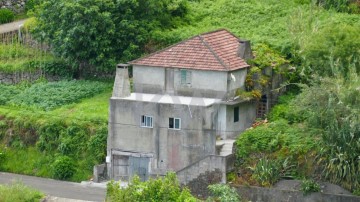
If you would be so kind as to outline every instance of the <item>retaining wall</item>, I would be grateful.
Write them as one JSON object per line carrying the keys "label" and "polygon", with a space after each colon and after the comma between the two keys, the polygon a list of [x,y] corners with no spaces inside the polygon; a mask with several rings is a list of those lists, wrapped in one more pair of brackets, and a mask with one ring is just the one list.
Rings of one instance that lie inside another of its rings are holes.
{"label": "retaining wall", "polygon": [[17,13],[21,12],[25,10],[25,5],[27,1],[28,0],[0,0],[0,8],[6,8],[11,10]]}
{"label": "retaining wall", "polygon": [[262,202],[360,202],[360,197],[355,196],[351,195],[333,194],[323,193],[314,193],[306,195],[301,191],[283,190],[271,188],[253,187],[238,186],[234,186],[237,190],[237,191],[243,199],[251,201]]}
{"label": "retaining wall", "polygon": [[55,81],[60,79],[56,76],[47,75],[40,70],[38,70],[34,72],[22,72],[6,73],[0,72],[0,83],[5,84],[16,84],[22,81],[34,81],[40,78],[40,77],[44,77],[48,80],[51,81]]}

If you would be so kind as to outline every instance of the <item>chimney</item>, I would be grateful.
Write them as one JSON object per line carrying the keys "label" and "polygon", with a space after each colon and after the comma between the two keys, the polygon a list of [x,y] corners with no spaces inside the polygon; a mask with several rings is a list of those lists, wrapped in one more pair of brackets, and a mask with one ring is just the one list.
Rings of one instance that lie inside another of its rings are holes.
{"label": "chimney", "polygon": [[115,97],[121,98],[130,96],[130,84],[128,72],[128,67],[131,65],[127,64],[118,64],[116,70],[116,75],[113,89],[113,93],[112,96]]}
{"label": "chimney", "polygon": [[243,59],[246,60],[248,59],[252,59],[253,58],[250,42],[249,40],[239,40],[238,56]]}

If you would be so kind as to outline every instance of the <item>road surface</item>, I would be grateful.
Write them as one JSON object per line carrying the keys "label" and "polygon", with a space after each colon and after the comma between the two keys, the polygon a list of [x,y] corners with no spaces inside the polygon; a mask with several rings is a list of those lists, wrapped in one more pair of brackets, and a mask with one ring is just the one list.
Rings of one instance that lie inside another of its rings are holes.
{"label": "road surface", "polygon": [[19,30],[19,26],[25,24],[23,23],[27,20],[25,19],[23,20],[21,20],[5,24],[0,25],[0,34],[9,32]]}
{"label": "road surface", "polygon": [[20,181],[29,186],[39,190],[48,195],[64,198],[81,200],[90,201],[104,201],[106,193],[106,189],[103,187],[98,187],[87,185],[89,184],[67,182],[44,178],[29,176],[14,174],[0,172],[0,184],[10,184],[15,181]]}

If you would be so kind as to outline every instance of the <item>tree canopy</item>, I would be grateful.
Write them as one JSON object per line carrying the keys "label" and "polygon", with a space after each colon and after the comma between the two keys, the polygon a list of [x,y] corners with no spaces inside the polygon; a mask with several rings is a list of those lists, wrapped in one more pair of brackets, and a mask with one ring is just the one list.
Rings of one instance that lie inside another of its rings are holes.
{"label": "tree canopy", "polygon": [[112,67],[117,62],[126,61],[137,57],[144,53],[144,49],[150,38],[152,31],[170,28],[176,25],[187,12],[187,6],[186,1],[182,0],[80,0],[76,1],[68,0],[45,0],[37,11],[35,15],[38,21],[38,26],[35,30],[35,35],[50,44],[54,53],[64,59],[75,67],[80,75],[85,67],[94,67],[97,69],[105,70]]}

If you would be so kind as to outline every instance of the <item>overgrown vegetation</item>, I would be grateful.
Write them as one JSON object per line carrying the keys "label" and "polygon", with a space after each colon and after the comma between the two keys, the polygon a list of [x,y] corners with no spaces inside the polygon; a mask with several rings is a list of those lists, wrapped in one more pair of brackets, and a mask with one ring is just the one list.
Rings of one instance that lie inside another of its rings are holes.
{"label": "overgrown vegetation", "polygon": [[0,24],[8,23],[9,22],[13,21],[15,17],[14,13],[10,10],[5,8],[1,8],[0,11]]}
{"label": "overgrown vegetation", "polygon": [[113,181],[107,184],[107,193],[106,200],[110,202],[120,202],[135,201],[139,202],[154,201],[166,201],[193,202],[200,201],[191,195],[190,191],[186,188],[181,188],[175,173],[169,173],[163,178],[150,179],[145,182],[141,182],[139,177],[137,176],[134,177],[126,188],[121,188],[119,183]]}
{"label": "overgrown vegetation", "polygon": [[[4,102],[7,104],[26,107],[30,107],[39,108],[43,110],[50,110],[58,107],[64,105],[74,103],[78,101],[83,98],[91,97],[97,94],[102,92],[106,89],[110,88],[109,84],[100,82],[92,81],[77,81],[73,80],[73,81],[46,82],[36,83],[25,89],[21,92],[13,90],[8,95],[8,102]],[[6,88],[10,90],[14,88],[8,87]],[[7,99],[6,94],[3,99]]]}
{"label": "overgrown vegetation", "polygon": [[[94,165],[104,160],[106,152],[106,148],[108,105],[108,101],[111,89],[110,85],[105,84],[104,92],[86,99],[78,103],[69,104],[47,111],[30,107],[22,107],[7,105],[0,106],[1,121],[0,122],[0,149],[3,159],[0,169],[4,171],[47,177],[54,177],[62,179],[68,179],[72,181],[78,181],[89,179],[92,174],[92,169]],[[55,162],[63,156],[68,156],[73,162],[73,176],[65,176],[59,172],[59,166]],[[42,83],[37,85],[47,85]]]}
{"label": "overgrown vegetation", "polygon": [[206,200],[208,201],[212,201],[229,202],[237,202],[241,201],[241,197],[238,194],[235,188],[228,186],[230,185],[220,184],[212,184],[214,185],[209,185],[208,188],[210,190],[212,197],[210,197]]}
{"label": "overgrown vegetation", "polygon": [[[33,32],[40,40],[44,40],[52,46],[52,49],[56,55],[64,59],[76,69],[79,77],[87,69],[94,69],[105,71],[111,70],[118,61],[126,61],[138,57],[146,51],[146,46],[153,30],[161,30],[175,27],[187,13],[187,1],[183,0],[164,0],[152,1],[142,0],[136,1],[126,0],[122,1],[100,0],[81,0],[76,2],[69,0],[46,0],[37,10],[36,15],[38,22],[38,26]],[[59,22],[59,15],[63,20]]]}
{"label": "overgrown vegetation", "polygon": [[311,180],[303,180],[301,184],[301,190],[305,195],[313,192],[319,192],[320,190],[320,185],[316,182],[315,181],[310,179]]}
{"label": "overgrown vegetation", "polygon": [[36,202],[40,201],[45,195],[42,193],[34,189],[24,185],[23,183],[19,182],[15,182],[15,183],[8,185],[0,185],[0,201],[5,202],[13,202],[17,201]]}
{"label": "overgrown vegetation", "polygon": [[316,132],[305,128],[301,124],[297,125],[289,125],[286,120],[280,119],[270,123],[266,123],[253,129],[248,130],[242,134],[236,141],[237,153],[237,165],[239,166],[241,177],[235,180],[237,182],[242,184],[245,183],[255,184],[263,186],[271,186],[281,178],[283,177],[296,179],[300,179],[304,176],[312,175],[316,165],[314,163],[316,155],[315,150],[319,145],[313,140],[317,139]]}

